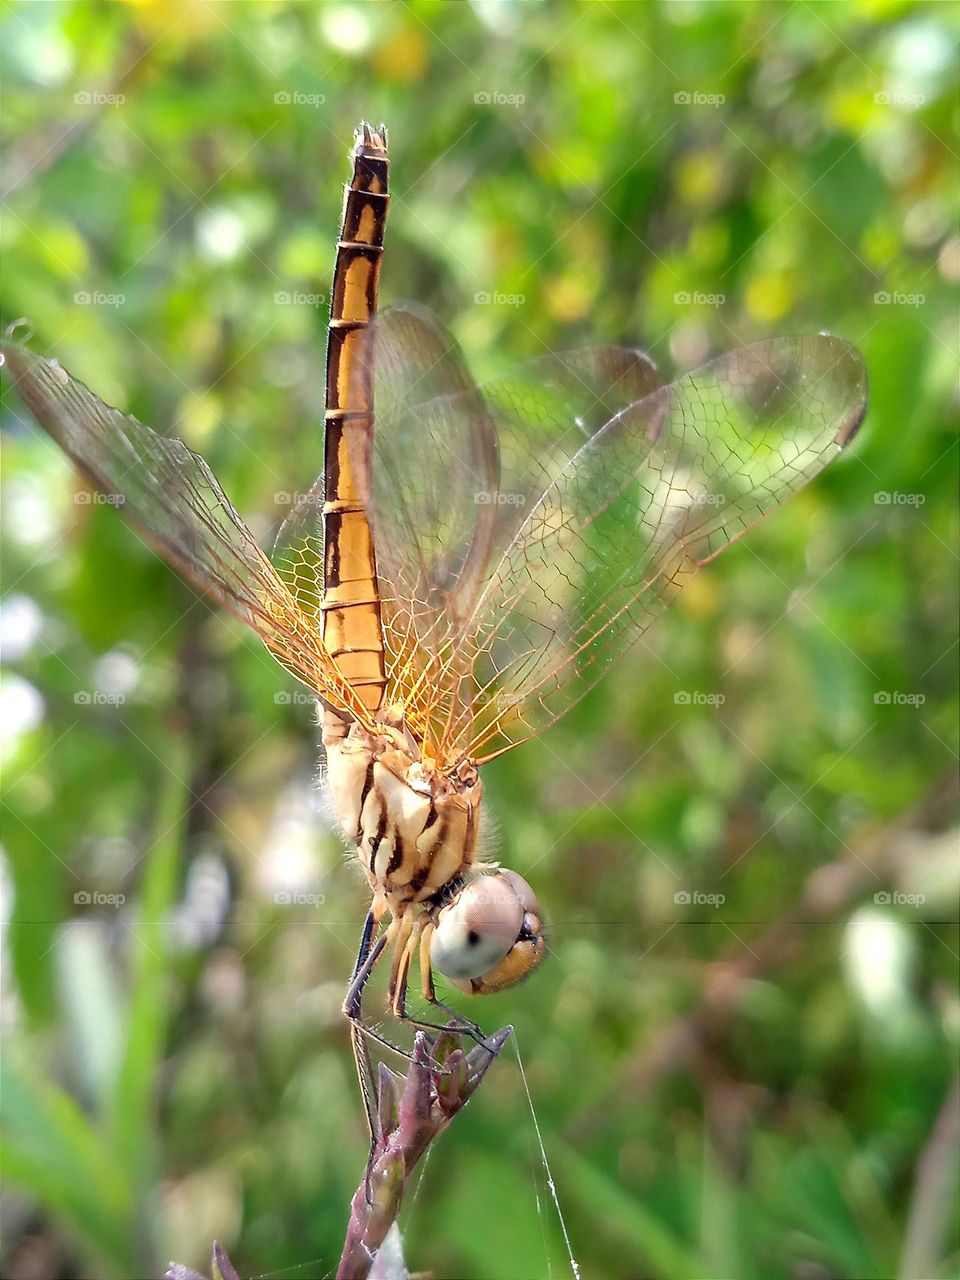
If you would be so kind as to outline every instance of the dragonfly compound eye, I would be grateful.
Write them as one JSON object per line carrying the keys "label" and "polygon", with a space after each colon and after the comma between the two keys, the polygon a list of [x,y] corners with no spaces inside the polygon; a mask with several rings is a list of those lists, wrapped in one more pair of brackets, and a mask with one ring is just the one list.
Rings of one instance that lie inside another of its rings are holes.
{"label": "dragonfly compound eye", "polygon": [[544,948],[537,900],[529,885],[516,873],[504,870],[479,877],[468,884],[440,914],[431,942],[431,964],[464,991],[474,994],[488,994],[513,984],[530,972],[541,960]]}

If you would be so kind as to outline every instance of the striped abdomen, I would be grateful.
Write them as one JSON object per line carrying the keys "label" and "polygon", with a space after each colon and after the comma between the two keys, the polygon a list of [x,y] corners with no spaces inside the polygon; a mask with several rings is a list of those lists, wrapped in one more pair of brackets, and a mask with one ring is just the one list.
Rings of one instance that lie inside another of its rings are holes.
{"label": "striped abdomen", "polygon": [[325,426],[323,527],[324,547],[323,642],[369,711],[379,710],[386,681],[375,552],[369,519],[374,421],[372,338],[370,323],[376,313],[379,275],[388,200],[386,136],[383,128],[378,132],[363,124],[357,133],[353,177],[345,192],[344,213],[334,272],[328,340]]}

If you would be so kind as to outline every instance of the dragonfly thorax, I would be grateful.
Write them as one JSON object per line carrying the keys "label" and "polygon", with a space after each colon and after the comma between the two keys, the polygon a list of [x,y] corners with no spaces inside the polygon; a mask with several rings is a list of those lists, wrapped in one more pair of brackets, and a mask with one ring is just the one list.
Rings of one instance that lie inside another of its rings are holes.
{"label": "dragonfly thorax", "polygon": [[356,723],[348,727],[328,713],[324,723],[324,742],[327,757],[326,780],[336,816],[347,839],[354,845],[373,892],[383,895],[395,916],[412,903],[429,903],[441,897],[446,886],[465,878],[474,870],[480,827],[482,787],[475,768],[460,769],[454,774],[445,773],[422,758],[403,727],[383,724],[374,735]]}

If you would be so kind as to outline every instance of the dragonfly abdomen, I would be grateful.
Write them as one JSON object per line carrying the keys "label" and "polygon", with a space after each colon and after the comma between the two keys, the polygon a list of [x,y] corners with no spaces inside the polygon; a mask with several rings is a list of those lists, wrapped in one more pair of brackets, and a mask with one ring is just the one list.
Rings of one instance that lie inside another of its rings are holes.
{"label": "dragonfly abdomen", "polygon": [[388,201],[388,163],[385,133],[364,125],[357,131],[353,176],[345,191],[344,211],[333,282],[328,338],[324,461],[322,638],[325,646],[367,709],[376,712],[382,701],[386,678],[375,551],[369,521],[374,420],[372,347],[370,325],[377,308],[379,274]]}

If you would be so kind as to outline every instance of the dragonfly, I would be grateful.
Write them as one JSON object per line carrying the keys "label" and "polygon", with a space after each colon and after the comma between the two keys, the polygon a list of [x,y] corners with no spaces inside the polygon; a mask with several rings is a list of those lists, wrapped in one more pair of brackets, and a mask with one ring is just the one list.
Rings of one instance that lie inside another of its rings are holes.
{"label": "dragonfly", "polygon": [[390,183],[386,128],[362,124],[356,133],[334,271],[328,337],[322,471],[288,512],[270,556],[261,549],[203,457],[105,403],[60,365],[7,334],[2,358],[27,408],[95,487],[122,498],[121,510],[183,575],[252,628],[275,659],[313,694],[319,706],[327,785],[340,826],[369,884],[370,904],[343,1009],[355,1032],[382,1036],[363,1022],[362,991],[381,957],[390,956],[387,1003],[394,1016],[432,1028],[408,1009],[409,976],[418,965],[421,997],[453,1026],[477,1030],[438,998],[435,970],[468,995],[498,992],[529,976],[545,955],[544,920],[535,892],[521,875],[485,858],[482,766],[554,725],[622,657],[697,572],[821,471],[852,440],[867,410],[864,362],[853,344],[825,333],[771,338],[740,347],[664,385],[650,357],[634,348],[606,344],[540,356],[478,387],[452,337],[429,312],[412,304],[377,309]]}

